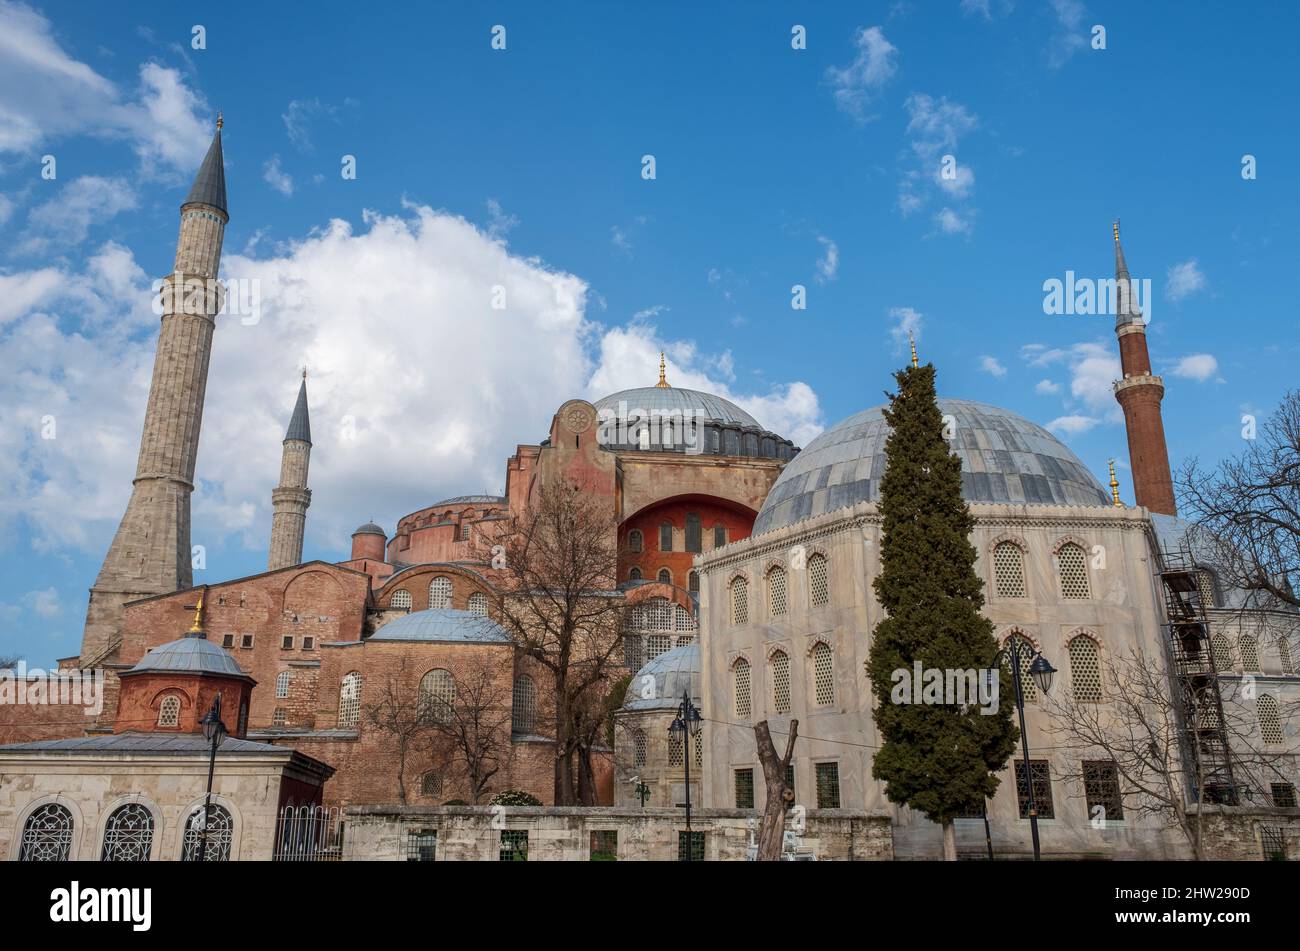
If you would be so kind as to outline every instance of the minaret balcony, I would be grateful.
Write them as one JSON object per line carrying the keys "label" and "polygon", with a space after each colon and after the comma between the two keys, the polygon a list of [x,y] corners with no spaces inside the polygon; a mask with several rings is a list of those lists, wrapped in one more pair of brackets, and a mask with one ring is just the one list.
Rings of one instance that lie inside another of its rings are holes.
{"label": "minaret balcony", "polygon": [[1114,382],[1113,387],[1116,395],[1127,389],[1134,387],[1149,386],[1156,386],[1163,392],[1164,388],[1162,376],[1147,374],[1136,374]]}

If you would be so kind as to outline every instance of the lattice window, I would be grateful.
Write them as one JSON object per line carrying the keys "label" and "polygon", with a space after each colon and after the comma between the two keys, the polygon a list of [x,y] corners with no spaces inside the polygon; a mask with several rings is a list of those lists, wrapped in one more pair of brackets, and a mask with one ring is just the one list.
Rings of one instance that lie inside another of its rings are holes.
{"label": "lattice window", "polygon": [[1091,597],[1085,551],[1079,546],[1072,543],[1065,543],[1057,553],[1057,563],[1062,597],[1066,599],[1088,599]]}
{"label": "lattice window", "polygon": [[500,834],[500,840],[499,861],[527,861],[528,851],[528,830],[502,830]]}
{"label": "lattice window", "polygon": [[685,537],[685,551],[693,553],[702,552],[702,529],[700,516],[696,513],[688,513],[686,518]]}
{"label": "lattice window", "polygon": [[229,811],[218,803],[209,807],[206,824],[204,820],[204,806],[196,808],[185,825],[181,861],[198,861],[200,856],[200,839],[206,837],[207,843],[203,855],[204,862],[230,861],[233,835],[233,820]]}
{"label": "lattice window", "polygon": [[703,763],[703,733],[692,738],[693,766],[698,769],[702,769]]}
{"label": "lattice window", "polygon": [[640,728],[633,731],[633,765],[636,767],[644,767],[647,761],[648,745],[647,735]]}
{"label": "lattice window", "polygon": [[617,861],[617,854],[618,834],[617,830],[593,830],[590,835],[590,850],[589,857],[591,861]]}
{"label": "lattice window", "polygon": [[735,663],[732,668],[734,691],[735,712],[738,717],[748,719],[751,715],[751,686],[750,665],[746,659],[740,658]]}
{"label": "lattice window", "polygon": [[1123,803],[1117,766],[1113,761],[1083,761],[1082,766],[1088,816],[1089,820],[1119,821],[1124,818]]}
{"label": "lattice window", "polygon": [[628,535],[628,548],[631,553],[641,553],[643,550],[643,536],[641,530],[631,530]]}
{"label": "lattice window", "polygon": [[1018,654],[1022,693],[1026,701],[1032,701],[1037,699],[1037,686],[1029,672],[1035,650],[1027,638],[1019,635],[1011,635],[1004,644],[1008,651],[1004,658],[1004,668],[1003,675],[1014,690],[1012,672],[1009,667],[1011,640],[1015,638]]}
{"label": "lattice window", "polygon": [[488,607],[489,603],[486,594],[480,592],[476,592],[470,595],[467,604],[468,610],[473,614],[483,616],[488,615]]}
{"label": "lattice window", "polygon": [[1250,635],[1242,635],[1239,639],[1238,646],[1242,660],[1243,671],[1260,671],[1259,657],[1256,639]]}
{"label": "lattice window", "polygon": [[747,580],[738,576],[731,581],[730,588],[732,623],[736,625],[746,625],[749,619],[748,610],[748,599]]}
{"label": "lattice window", "polygon": [[[1054,808],[1051,791],[1049,762],[1045,760],[1030,760],[1033,785],[1033,794],[1039,818],[1050,819],[1054,818]],[[1024,761],[1015,760],[1015,768],[1020,818],[1029,818],[1029,793],[1028,776]]]}
{"label": "lattice window", "polygon": [[421,795],[432,797],[441,796],[443,793],[443,778],[440,772],[430,770],[421,776]]}
{"label": "lattice window", "polygon": [[1283,743],[1284,739],[1277,700],[1271,694],[1260,694],[1257,703],[1257,714],[1261,736],[1265,744],[1272,745],[1279,745]]}
{"label": "lattice window", "polygon": [[1069,642],[1068,648],[1074,699],[1080,701],[1100,701],[1102,697],[1102,689],[1098,646],[1092,639],[1084,635],[1078,635]]}
{"label": "lattice window", "polygon": [[147,862],[150,858],[154,828],[154,818],[149,809],[138,803],[128,803],[118,808],[110,815],[105,828],[101,861]]}
{"label": "lattice window", "polygon": [[651,634],[646,636],[646,656],[647,662],[670,650],[672,646],[672,637],[667,634]]}
{"label": "lattice window", "polygon": [[1297,804],[1296,790],[1293,784],[1286,782],[1271,783],[1271,793],[1274,806],[1280,808],[1295,808]]}
{"label": "lattice window", "polygon": [[1218,672],[1231,671],[1233,664],[1231,646],[1227,637],[1222,634],[1216,634],[1211,637],[1212,654],[1215,667]]}
{"label": "lattice window", "polygon": [[672,578],[670,570],[667,568],[661,568],[657,575],[657,582],[665,584],[672,584]]}
{"label": "lattice window", "polygon": [[1025,598],[1027,594],[1025,585],[1024,554],[1020,547],[1013,542],[1005,541],[995,545],[993,552],[993,563],[996,595],[1000,598]]}
{"label": "lattice window", "polygon": [[422,677],[419,687],[419,707],[421,719],[426,722],[447,723],[451,721],[456,693],[454,677],[448,669],[434,669],[429,671]]}
{"label": "lattice window", "polygon": [[536,688],[533,680],[528,675],[521,675],[515,678],[513,689],[512,729],[515,733],[528,734],[534,732],[536,717]]}
{"label": "lattice window", "polygon": [[643,579],[641,568],[633,566],[629,572],[629,580],[634,581],[639,581]]}
{"label": "lattice window", "polygon": [[74,827],[72,815],[67,808],[57,803],[48,803],[36,809],[28,818],[23,829],[19,860],[27,862],[61,862],[69,859]]}
{"label": "lattice window", "polygon": [[833,672],[833,654],[831,648],[825,642],[818,642],[814,647],[812,652],[814,671],[814,694],[816,702],[819,706],[830,706],[834,701]]}
{"label": "lattice window", "polygon": [[673,530],[672,524],[668,522],[661,523],[659,531],[660,535],[660,551],[665,552],[671,552],[673,548],[672,540]]}
{"label": "lattice window", "polygon": [[698,594],[700,590],[700,580],[698,571],[693,570],[688,573],[688,590],[694,594]]}
{"label": "lattice window", "polygon": [[288,698],[291,675],[290,671],[282,671],[277,674],[275,685],[275,697],[278,699]]}
{"label": "lattice window", "polygon": [[157,725],[162,728],[178,726],[181,707],[181,700],[175,696],[166,696],[161,702]]}
{"label": "lattice window", "polygon": [[1285,637],[1280,637],[1277,642],[1277,647],[1281,669],[1283,673],[1290,674],[1296,674],[1289,645]]}
{"label": "lattice window", "polygon": [[436,860],[437,844],[437,830],[421,830],[409,832],[407,838],[407,849],[406,856],[408,862],[431,862]]}
{"label": "lattice window", "polygon": [[282,707],[276,707],[273,712],[273,727],[283,727],[286,725],[287,715],[286,709]]}
{"label": "lattice window", "polygon": [[816,792],[817,809],[837,809],[841,806],[838,767],[838,763],[816,763],[815,768]]}
{"label": "lattice window", "polygon": [[668,743],[668,766],[678,767],[682,766],[684,762],[684,744],[681,732],[670,732]]}
{"label": "lattice window", "polygon": [[1260,831],[1263,856],[1265,860],[1287,860],[1286,842],[1283,831],[1280,827],[1261,826]]}
{"label": "lattice window", "polygon": [[811,605],[816,606],[822,606],[829,603],[828,569],[827,559],[819,553],[811,556],[807,563],[810,597]]}
{"label": "lattice window", "polygon": [[705,855],[706,833],[693,831],[689,832],[679,831],[678,842],[678,861],[688,861],[688,848],[690,861],[705,861]]}
{"label": "lattice window", "polygon": [[787,580],[785,570],[779,567],[774,567],[767,573],[767,584],[769,609],[771,616],[776,617],[785,615],[787,608]]}
{"label": "lattice window", "polygon": [[450,578],[443,576],[439,576],[432,579],[429,586],[429,609],[446,609],[451,607],[452,595],[452,584]]}
{"label": "lattice window", "polygon": [[393,593],[390,599],[390,607],[397,609],[411,609],[413,602],[411,594],[408,590],[400,589]]}
{"label": "lattice window", "polygon": [[678,631],[696,631],[698,626],[697,620],[690,610],[683,605],[677,604],[675,607],[675,629]]}
{"label": "lattice window", "polygon": [[360,716],[360,702],[362,683],[362,675],[355,671],[349,673],[343,678],[340,691],[338,722],[339,728],[354,728],[358,725]]}
{"label": "lattice window", "polygon": [[639,669],[643,664],[642,638],[641,634],[628,633],[623,636],[624,658],[624,665],[633,670]]}
{"label": "lattice window", "polygon": [[780,715],[789,713],[791,709],[790,686],[790,667],[788,655],[783,651],[778,650],[772,655],[771,662],[773,701],[774,713]]}
{"label": "lattice window", "polygon": [[1203,608],[1212,608],[1217,605],[1216,590],[1214,575],[1206,569],[1197,569],[1195,578],[1200,598]]}
{"label": "lattice window", "polygon": [[714,525],[713,533],[714,537],[713,542],[715,549],[724,546],[727,542],[727,532],[724,524],[719,523]]}
{"label": "lattice window", "polygon": [[643,614],[643,627],[648,630],[663,631],[673,631],[674,605],[665,598],[654,598],[645,602]]}

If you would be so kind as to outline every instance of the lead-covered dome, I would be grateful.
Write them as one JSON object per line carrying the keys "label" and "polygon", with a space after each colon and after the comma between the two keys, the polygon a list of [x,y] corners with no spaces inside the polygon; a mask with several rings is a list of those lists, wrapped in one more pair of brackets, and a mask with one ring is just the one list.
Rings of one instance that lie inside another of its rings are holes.
{"label": "lead-covered dome", "polygon": [[716,395],[693,390],[664,385],[623,390],[595,401],[602,447],[622,451],[646,450],[660,452],[666,451],[788,459],[798,451],[791,441],[767,430],[748,413],[729,400]]}
{"label": "lead-covered dome", "polygon": [[648,710],[673,708],[680,704],[684,692],[689,691],[692,700],[697,704],[701,703],[700,683],[701,663],[698,641],[663,652],[639,669],[629,683],[625,696],[624,710]]}
{"label": "lead-covered dome", "polygon": [[[968,502],[1078,506],[1107,506],[1111,501],[1094,475],[1067,446],[1045,429],[1012,412],[986,404],[966,400],[939,399],[940,411],[955,422],[952,447],[962,461],[963,495]],[[755,522],[754,535],[769,532],[818,515],[861,502],[878,500],[880,480],[886,468],[885,442],[890,430],[884,419],[882,405],[853,415],[817,437],[785,467],[769,494]]]}
{"label": "lead-covered dome", "polygon": [[196,634],[165,643],[148,651],[128,673],[158,672],[175,673],[189,673],[236,677],[246,676],[232,656],[224,649]]}

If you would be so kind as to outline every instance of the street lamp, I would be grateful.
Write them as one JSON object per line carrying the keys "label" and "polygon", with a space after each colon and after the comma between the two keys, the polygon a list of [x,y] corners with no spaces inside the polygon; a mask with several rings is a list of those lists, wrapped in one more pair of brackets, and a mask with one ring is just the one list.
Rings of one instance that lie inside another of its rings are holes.
{"label": "street lamp", "polygon": [[702,718],[700,712],[691,701],[688,690],[684,690],[682,700],[676,715],[669,728],[672,739],[682,741],[685,770],[686,845],[685,852],[685,860],[690,861],[693,848],[693,838],[691,830],[691,798],[690,785],[691,739],[695,738],[698,743],[702,727]]}
{"label": "street lamp", "polygon": [[[1034,794],[1032,769],[1028,750],[1020,660],[1020,638],[1014,636],[1008,639],[1008,646],[997,651],[993,661],[995,668],[1004,661],[1008,661],[1013,675],[1014,693],[1019,720],[1026,785],[1028,794],[1028,817],[1030,821],[1034,860],[1040,860],[1040,846],[1037,809]],[[1056,671],[1039,651],[1033,651],[1033,659],[1029,666],[1029,672],[1039,689],[1045,694],[1049,692]]]}
{"label": "street lamp", "polygon": [[210,759],[202,830],[199,837],[198,862],[206,861],[206,852],[211,814],[211,804],[212,786],[217,748],[223,742],[228,732],[221,719],[221,695],[218,693],[210,710],[200,721],[205,739],[210,742]]}

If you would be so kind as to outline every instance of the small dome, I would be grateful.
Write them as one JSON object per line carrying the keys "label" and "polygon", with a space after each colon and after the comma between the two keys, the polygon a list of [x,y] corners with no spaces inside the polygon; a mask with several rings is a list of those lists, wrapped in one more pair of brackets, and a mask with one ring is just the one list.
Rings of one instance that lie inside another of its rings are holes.
{"label": "small dome", "polygon": [[197,673],[238,677],[247,676],[227,651],[203,637],[190,636],[163,644],[150,650],[128,673],[151,671],[174,673]]}
{"label": "small dome", "polygon": [[367,522],[359,527],[352,535],[367,534],[379,535],[386,537],[386,533],[383,528],[372,522]]}
{"label": "small dome", "polygon": [[487,616],[464,610],[448,609],[429,609],[406,614],[380,627],[371,637],[370,641],[467,642],[510,643],[510,637],[502,627]]}
{"label": "small dome", "polygon": [[[679,706],[684,691],[689,689],[692,702],[701,705],[700,673],[701,667],[698,640],[687,645],[669,650],[659,655],[645,665],[633,676],[625,694],[624,709],[635,710],[671,709]],[[646,678],[653,678],[653,696],[646,697],[650,683]]]}
{"label": "small dome", "polygon": [[[1048,431],[1015,413],[982,403],[953,399],[938,399],[940,411],[955,420],[952,448],[962,460],[963,495],[968,502],[1078,506],[1108,506],[1111,500],[1094,475],[1068,447]],[[879,497],[879,486],[886,467],[885,442],[890,430],[883,416],[883,407],[877,406],[850,417],[818,436],[785,467],[769,494],[755,522],[753,535],[769,532],[815,516]]]}

